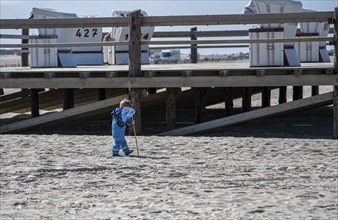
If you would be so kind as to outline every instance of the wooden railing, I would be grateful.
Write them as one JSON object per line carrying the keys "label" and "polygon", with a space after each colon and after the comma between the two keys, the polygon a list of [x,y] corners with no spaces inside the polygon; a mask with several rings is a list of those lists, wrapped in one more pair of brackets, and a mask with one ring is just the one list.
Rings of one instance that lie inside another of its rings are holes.
{"label": "wooden railing", "polygon": [[[274,23],[315,22],[333,22],[334,12],[331,10],[326,12],[284,13],[282,17],[278,14],[260,14],[248,15],[244,14],[222,15],[205,15],[183,16],[158,16],[140,17],[140,26],[185,26],[208,25],[268,24]],[[111,27],[130,26],[129,18],[111,17],[105,17],[101,18],[76,18],[44,19],[0,19],[0,29],[21,29],[44,28],[72,28],[85,26],[90,27]],[[278,42],[298,42],[305,41],[305,39],[300,38],[284,39],[270,39],[250,40],[246,39],[226,40],[188,40],[142,41],[141,44],[160,45],[188,45],[197,44],[201,45],[206,44],[210,45],[217,44],[242,44],[255,43]],[[74,42],[66,43],[44,44],[31,44],[27,45],[17,44],[1,44],[0,48],[20,48],[24,46],[25,48],[48,47],[70,47],[97,46],[126,45],[131,42],[125,41],[115,41],[113,42],[91,43],[78,43]],[[231,31],[197,31],[193,33],[195,37],[233,37],[248,36],[248,30],[233,30]],[[153,38],[174,38],[191,37],[191,31],[181,32],[176,31],[174,32],[155,32]],[[333,41],[333,37],[320,38],[316,37],[306,38],[307,42],[316,41]],[[32,36],[23,36],[1,35],[1,38],[17,38],[21,39],[36,38]],[[50,38],[53,36],[47,36]]]}

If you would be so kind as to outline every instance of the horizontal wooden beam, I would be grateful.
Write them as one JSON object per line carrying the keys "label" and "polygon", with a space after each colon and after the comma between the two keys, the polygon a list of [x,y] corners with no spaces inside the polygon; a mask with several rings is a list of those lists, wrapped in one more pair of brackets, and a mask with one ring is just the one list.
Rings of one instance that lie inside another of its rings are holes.
{"label": "horizontal wooden beam", "polygon": [[20,35],[4,34],[0,34],[0,38],[5,39],[56,39],[57,37],[57,35],[44,35],[46,36],[40,35]]}
{"label": "horizontal wooden beam", "polygon": [[[153,34],[152,38],[189,38],[193,35],[192,34],[196,37],[200,38],[201,37],[225,37],[244,36],[248,36],[248,30],[228,30],[224,31],[198,31],[194,32],[188,31],[155,31]],[[47,36],[29,35],[31,36],[24,35],[4,34],[0,34],[0,38],[7,39],[46,39],[55,38],[58,36]],[[330,27],[329,32],[330,34],[334,33],[334,29]],[[297,29],[297,33],[301,33],[301,29]],[[103,36],[106,34],[108,33],[104,33]]]}
{"label": "horizontal wooden beam", "polygon": [[328,11],[326,12],[319,12],[289,13],[277,14],[240,14],[218,15],[201,15],[179,16],[151,16],[142,18],[142,26],[180,26],[203,25],[227,25],[250,24],[260,24],[283,23],[306,22],[327,22],[329,18],[333,18],[334,14],[333,11]]}
{"label": "horizontal wooden beam", "polygon": [[33,118],[26,120],[13,123],[1,126],[0,127],[0,133],[7,133],[20,130],[31,128],[48,124],[59,123],[66,120],[70,120],[75,117],[79,117],[79,115],[83,115],[81,117],[94,115],[98,113],[98,110],[103,109],[111,108],[119,103],[122,99],[127,98],[127,95],[123,95],[118,97],[104,100],[74,108],[66,110],[59,112],[43,115],[39,117]]}
{"label": "horizontal wooden beam", "polygon": [[[327,71],[330,76],[333,72],[334,66],[332,62],[330,63],[303,63],[298,67],[290,67],[286,66],[276,67],[272,66],[262,67],[249,67],[249,64],[247,62],[239,63],[217,63],[201,63],[193,64],[189,63],[181,64],[156,64],[142,65],[142,71],[168,72],[195,71],[199,72],[201,71],[205,72],[225,70],[229,70],[235,74],[238,72],[250,73],[251,70],[255,75],[257,70],[266,70],[269,72],[277,72],[275,74],[287,74],[286,70],[287,71],[294,71],[299,69],[303,69],[304,75],[311,74],[311,73],[307,71],[321,71],[319,72]],[[6,67],[0,68],[0,73],[3,74],[7,73],[14,74],[25,74],[24,77],[29,78],[29,74],[44,73],[55,73],[66,74],[73,73],[77,74],[81,72],[104,73],[109,75],[109,77],[117,77],[120,73],[124,72],[128,72],[128,65],[112,65],[104,66],[84,66],[75,68],[71,68],[63,67],[65,68],[51,67],[47,68],[41,67],[42,68],[19,67]],[[7,78],[11,78],[10,74]]]}
{"label": "horizontal wooden beam", "polygon": [[[334,17],[333,11],[327,11],[325,12],[315,12],[293,13],[283,13],[283,17],[279,14],[240,14],[218,15],[198,15],[176,16],[152,16],[142,17],[141,26],[180,26],[203,25],[227,25],[250,24],[261,24],[282,23],[305,22],[325,22]],[[68,18],[46,19],[0,19],[1,24],[0,29],[18,29],[41,28],[65,28],[88,27],[115,27],[128,26],[128,18],[124,17],[102,17],[98,18]]]}
{"label": "horizontal wooden beam", "polygon": [[303,110],[328,105],[333,103],[333,93],[331,92],[320,95],[314,96],[308,98],[282,104],[275,106],[260,109],[223,118],[214,120],[207,122],[178,129],[158,134],[164,136],[179,136],[192,134],[206,131],[220,127],[229,126],[239,124],[253,120],[269,116],[285,113]]}
{"label": "horizontal wooden beam", "polygon": [[[244,45],[245,44],[236,44],[232,45],[215,45],[197,46],[193,46],[195,47],[200,49],[215,48],[248,48],[249,46],[248,44]],[[150,50],[156,50],[173,49],[190,49],[192,46],[167,46],[153,47],[154,46],[150,47]]]}
{"label": "horizontal wooden beam", "polygon": [[82,78],[53,78],[49,79],[41,78],[10,78],[0,79],[0,88],[156,88],[189,87],[247,87],[276,86],[304,86],[309,85],[313,86],[326,85],[338,85],[338,75],[303,75],[299,76],[295,75],[277,75],[255,76],[248,75],[246,76],[229,76],[225,77],[219,76],[202,76],[180,77],[121,77],[111,78],[97,77],[81,79]]}
{"label": "horizontal wooden beam", "polygon": [[307,38],[295,37],[293,38],[289,38],[259,39],[249,39],[227,40],[191,40],[169,41],[143,41],[142,44],[155,45],[164,45],[187,44],[191,45],[192,44],[238,44],[259,43],[271,43],[278,42],[282,43],[291,42],[311,42],[328,41],[332,41],[335,39],[332,37],[311,37]]}
{"label": "horizontal wooden beam", "polygon": [[[200,38],[201,37],[227,37],[244,36],[248,36],[249,31],[247,30],[227,30],[225,31],[197,31],[193,32],[189,31],[162,31],[154,32],[152,38],[189,38],[193,35],[192,34],[196,37]],[[330,28],[328,33],[333,34],[334,33],[334,29]],[[301,29],[297,29],[297,33],[301,33]]]}
{"label": "horizontal wooden beam", "polygon": [[119,27],[124,26],[124,27],[128,26],[128,18],[122,17],[101,17],[99,18],[64,18],[42,19],[0,19],[0,29],[18,29],[41,28],[66,28],[87,27]]}
{"label": "horizontal wooden beam", "polygon": [[[166,45],[199,44],[237,44],[258,43],[268,43],[279,42],[283,43],[288,42],[311,42],[328,41],[332,41],[335,39],[332,37],[312,37],[306,38],[296,37],[294,38],[290,38],[260,39],[250,39],[228,40],[197,40],[165,41],[142,41],[141,44],[154,45]],[[44,43],[32,44],[34,43],[28,44],[0,44],[0,48],[59,48],[72,47],[107,46],[127,45],[129,41],[112,41],[108,42],[103,42],[71,43]]]}
{"label": "horizontal wooden beam", "polygon": [[192,34],[196,37],[224,37],[243,36],[248,36],[248,30],[228,30],[226,31],[197,31],[193,32],[189,31],[168,31],[154,32],[152,38],[189,38],[193,35]]}

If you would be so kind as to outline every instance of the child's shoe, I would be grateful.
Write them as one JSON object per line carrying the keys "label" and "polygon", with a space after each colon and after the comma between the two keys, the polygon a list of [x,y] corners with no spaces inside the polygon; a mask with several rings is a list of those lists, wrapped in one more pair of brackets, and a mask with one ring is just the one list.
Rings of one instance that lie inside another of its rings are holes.
{"label": "child's shoe", "polygon": [[113,157],[119,157],[119,154],[112,154]]}
{"label": "child's shoe", "polygon": [[133,150],[128,150],[128,152],[125,152],[126,157],[127,156],[132,153],[133,153]]}

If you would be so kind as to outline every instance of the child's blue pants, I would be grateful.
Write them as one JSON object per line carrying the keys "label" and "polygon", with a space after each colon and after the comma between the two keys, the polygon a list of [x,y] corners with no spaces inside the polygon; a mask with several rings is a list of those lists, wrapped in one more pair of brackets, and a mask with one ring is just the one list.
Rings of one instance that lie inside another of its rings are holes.
{"label": "child's blue pants", "polygon": [[126,141],[124,133],[125,133],[126,127],[127,126],[121,127],[120,127],[113,122],[112,135],[114,140],[114,144],[112,150],[113,155],[116,155],[120,152],[119,151],[121,147],[124,153],[128,153],[130,151]]}

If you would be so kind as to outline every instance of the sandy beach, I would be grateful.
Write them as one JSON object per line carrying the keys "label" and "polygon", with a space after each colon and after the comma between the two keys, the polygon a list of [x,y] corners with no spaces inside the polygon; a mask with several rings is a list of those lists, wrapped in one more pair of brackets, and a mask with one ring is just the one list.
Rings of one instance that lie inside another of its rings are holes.
{"label": "sandy beach", "polygon": [[[321,108],[260,119],[242,125],[220,128],[197,135],[185,137],[166,137],[152,136],[164,130],[165,112],[159,112],[155,120],[153,112],[144,113],[144,136],[138,136],[140,158],[137,155],[134,137],[127,136],[128,143],[135,151],[132,157],[111,157],[111,149],[113,141],[110,135],[110,115],[105,119],[94,119],[82,120],[80,124],[63,125],[58,127],[42,128],[16,134],[0,135],[0,220],[18,219],[22,220],[39,219],[83,220],[104,219],[338,219],[338,140],[332,140],[332,105]],[[193,109],[178,109],[177,127],[191,125],[193,121]],[[224,103],[208,107],[206,117],[210,120],[224,116]],[[25,115],[9,113],[0,117],[0,124],[31,117],[28,111]],[[259,94],[252,97],[254,109],[261,105]],[[275,89],[272,93],[272,105],[278,104],[278,93]],[[332,91],[332,87],[320,87],[320,93]],[[304,87],[304,94],[307,98],[311,93],[310,87]],[[235,100],[234,106],[240,112],[241,100]],[[292,99],[292,89],[288,87],[288,102]],[[11,89],[4,92],[11,93]]]}
{"label": "sandy beach", "polygon": [[[326,139],[305,139],[203,136],[197,137],[170,137],[144,136],[138,137],[140,157],[115,157],[111,157],[112,138],[108,136],[78,135],[27,135],[1,135],[1,219],[218,219],[335,219],[338,215],[337,187],[338,153],[338,140]],[[135,141],[133,137],[126,137],[130,145],[135,151]]]}

